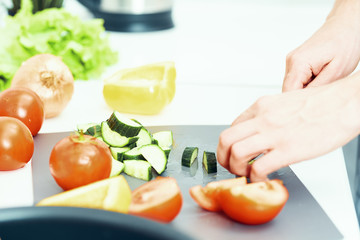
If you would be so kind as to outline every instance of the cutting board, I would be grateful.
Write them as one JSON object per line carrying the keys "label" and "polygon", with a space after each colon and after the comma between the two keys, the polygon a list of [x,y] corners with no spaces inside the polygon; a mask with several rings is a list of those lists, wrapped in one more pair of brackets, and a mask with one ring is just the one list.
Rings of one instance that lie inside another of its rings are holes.
{"label": "cutting board", "polygon": [[[289,199],[282,211],[274,220],[266,224],[255,226],[244,225],[231,220],[221,213],[214,213],[203,210],[193,201],[189,194],[189,187],[200,184],[205,186],[208,182],[235,177],[219,165],[217,173],[209,174],[205,172],[201,163],[203,150],[216,152],[219,134],[228,126],[157,126],[159,127],[147,127],[152,133],[163,130],[173,130],[174,144],[169,157],[167,168],[163,175],[176,178],[181,189],[184,202],[181,212],[169,226],[180,230],[196,239],[275,239],[290,239],[294,240],[313,239],[342,239],[342,235],[307,189],[289,167],[283,168],[272,174],[268,177],[282,179],[289,192]],[[48,163],[50,154],[53,147],[58,141],[70,134],[70,132],[41,134],[35,136],[35,150],[32,162],[34,189],[34,197],[35,203],[44,198],[62,191],[51,176]],[[183,150],[188,146],[199,147],[199,156],[191,168],[181,166],[181,158]],[[131,188],[134,189],[146,182],[128,176],[124,174]]]}

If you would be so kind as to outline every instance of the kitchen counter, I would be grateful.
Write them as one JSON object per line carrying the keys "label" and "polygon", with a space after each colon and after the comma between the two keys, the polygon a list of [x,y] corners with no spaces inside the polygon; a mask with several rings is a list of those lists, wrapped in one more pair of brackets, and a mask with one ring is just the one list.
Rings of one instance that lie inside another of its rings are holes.
{"label": "kitchen counter", "polygon": [[[174,13],[175,28],[163,31],[137,34],[109,32],[112,47],[119,50],[120,61],[116,65],[109,68],[100,79],[88,81],[76,81],[74,95],[68,106],[60,116],[45,121],[39,133],[58,132],[74,130],[78,123],[99,122],[107,118],[113,112],[106,105],[102,96],[102,80],[118,69],[161,61],[171,60],[175,62],[178,74],[176,94],[172,103],[156,116],[126,115],[138,120],[147,126],[166,125],[218,125],[231,124],[232,120],[248,107],[258,98],[264,95],[280,93],[285,66],[286,54],[303,42],[321,25],[332,6],[333,1],[315,1],[257,0],[252,1],[238,0],[175,0]],[[340,148],[332,152],[312,160],[292,165],[292,169],[319,203],[346,239],[359,239],[359,230],[342,150]],[[0,206],[4,207],[33,205],[33,198],[31,177],[31,165],[29,164],[24,168],[16,171],[0,173],[0,189],[1,195]],[[69,10],[86,18],[92,16],[76,2],[68,0],[65,5]]]}

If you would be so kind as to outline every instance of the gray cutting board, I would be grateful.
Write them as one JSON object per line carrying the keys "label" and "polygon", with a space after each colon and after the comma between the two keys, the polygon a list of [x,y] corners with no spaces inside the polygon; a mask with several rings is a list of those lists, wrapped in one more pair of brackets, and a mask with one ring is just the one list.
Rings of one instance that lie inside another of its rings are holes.
{"label": "gray cutting board", "polygon": [[[204,172],[201,162],[203,150],[216,152],[219,134],[228,126],[163,126],[148,128],[152,133],[162,130],[173,130],[174,145],[170,154],[167,169],[162,176],[171,176],[177,179],[183,195],[184,204],[179,215],[169,226],[179,229],[196,239],[272,239],[289,239],[293,240],[300,239],[328,239],[342,239],[342,235],[310,193],[288,166],[274,173],[269,177],[282,179],[289,192],[289,200],[280,214],[272,221],[266,224],[255,226],[251,226],[240,224],[228,219],[224,214],[208,212],[199,208],[189,195],[189,187],[199,184],[204,185],[211,181],[235,177],[218,164],[218,171],[215,175]],[[40,134],[35,137],[35,150],[32,162],[33,168],[34,194],[35,203],[44,198],[62,191],[57,185],[50,174],[48,163],[50,154],[53,147],[58,141],[70,134],[69,132],[62,133]],[[181,166],[181,157],[185,146],[194,146],[199,147],[199,158],[191,168]],[[132,190],[145,182],[125,175]]]}

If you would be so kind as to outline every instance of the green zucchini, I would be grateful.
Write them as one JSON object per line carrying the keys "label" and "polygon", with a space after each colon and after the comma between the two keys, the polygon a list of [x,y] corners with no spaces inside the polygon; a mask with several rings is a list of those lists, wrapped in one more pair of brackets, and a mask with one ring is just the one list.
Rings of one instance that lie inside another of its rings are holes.
{"label": "green zucchini", "polygon": [[118,112],[114,111],[107,121],[108,124],[111,130],[115,131],[121,135],[127,137],[133,137],[139,134],[140,130],[142,129],[142,125],[132,120],[125,117]]}
{"label": "green zucchini", "polygon": [[135,147],[128,151],[124,152],[123,159],[126,160],[133,160],[131,159],[140,160],[145,160],[145,159],[139,150],[141,148],[139,147]]}
{"label": "green zucchini", "polygon": [[109,145],[113,147],[123,147],[137,141],[138,137],[126,137],[119,134],[118,132],[111,130],[109,126],[107,121],[105,121],[101,123],[101,127],[102,137],[104,141],[105,142]]}
{"label": "green zucchini", "polygon": [[111,177],[115,176],[120,175],[120,173],[124,170],[124,166],[125,167],[123,163],[114,159],[112,159],[112,166],[110,176]]}
{"label": "green zucchini", "polygon": [[147,129],[143,128],[142,127],[138,135],[136,136],[139,137],[138,141],[136,142],[136,146],[139,147],[145,145],[151,144],[152,142],[152,138],[151,134]]}
{"label": "green zucchini", "polygon": [[154,143],[155,143],[161,147],[171,147],[173,143],[173,136],[172,131],[160,131],[153,134]]}
{"label": "green zucchini", "polygon": [[148,144],[150,145],[145,145],[139,148],[140,153],[142,154],[144,158],[148,161],[158,174],[162,174],[166,168],[167,162],[167,158],[165,153],[163,149],[157,145],[153,144]]}
{"label": "green zucchini", "polygon": [[119,161],[123,161],[123,157],[125,152],[129,151],[131,149],[128,147],[110,147],[111,155],[112,153],[113,158]]}
{"label": "green zucchini", "polygon": [[162,147],[163,150],[168,160],[169,156],[170,152],[171,152],[171,148],[167,147]]}
{"label": "green zucchini", "polygon": [[124,160],[124,167],[125,165],[124,172],[128,175],[137,178],[147,181],[151,180],[152,176],[152,171],[151,164],[148,162],[144,160]]}
{"label": "green zucchini", "polygon": [[81,131],[86,135],[90,135],[96,137],[102,136],[101,135],[101,126],[99,124],[95,123],[89,123],[85,124],[79,124],[77,127],[78,132],[82,132]]}
{"label": "green zucchini", "polygon": [[203,165],[204,167],[208,174],[209,173],[213,173],[217,172],[217,161],[216,156],[214,152],[210,152],[204,151],[203,156],[203,161],[202,159]]}
{"label": "green zucchini", "polygon": [[193,163],[196,158],[197,158],[198,154],[198,148],[196,147],[186,147],[183,152],[182,157],[182,165],[188,167],[190,167]]}

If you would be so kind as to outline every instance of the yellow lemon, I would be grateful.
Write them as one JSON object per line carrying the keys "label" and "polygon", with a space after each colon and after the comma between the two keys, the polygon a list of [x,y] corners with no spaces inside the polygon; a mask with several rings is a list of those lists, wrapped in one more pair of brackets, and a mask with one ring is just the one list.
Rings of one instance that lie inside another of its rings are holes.
{"label": "yellow lemon", "polygon": [[36,206],[57,206],[80,207],[103,209],[106,210],[119,212],[123,213],[127,213],[131,202],[131,190],[125,178],[121,175],[113,177],[70,190],[51,196],[40,201]]}
{"label": "yellow lemon", "polygon": [[104,80],[103,95],[106,102],[112,109],[120,112],[138,114],[150,115],[159,113],[165,106],[171,102],[174,97],[176,89],[176,69],[173,62],[163,62],[159,63],[151,64],[134,68],[124,69],[117,72],[109,78]]}

